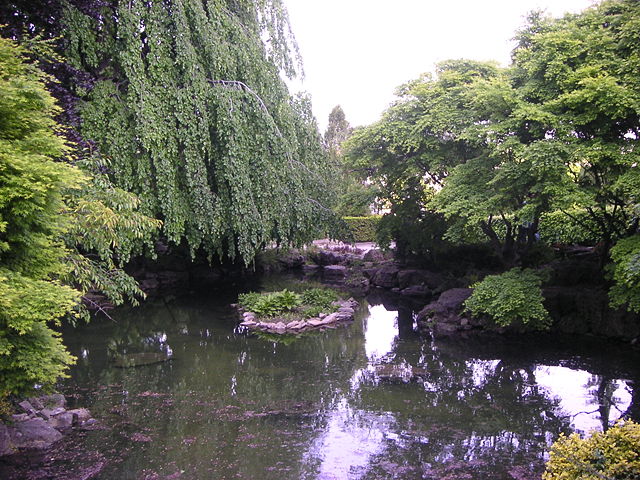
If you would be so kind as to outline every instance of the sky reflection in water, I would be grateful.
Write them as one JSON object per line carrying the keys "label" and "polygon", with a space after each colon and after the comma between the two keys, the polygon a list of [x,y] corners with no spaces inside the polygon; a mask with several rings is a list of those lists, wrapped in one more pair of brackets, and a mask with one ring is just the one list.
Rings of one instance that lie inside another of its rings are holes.
{"label": "sky reflection in water", "polygon": [[[638,402],[633,381],[639,378],[637,355],[572,352],[566,346],[474,339],[430,340],[415,335],[411,310],[402,305],[364,305],[352,325],[300,338],[290,344],[276,343],[234,331],[238,319],[228,306],[234,298],[211,295],[171,303],[149,302],[137,310],[117,312],[116,322],[95,322],[64,334],[70,349],[79,359],[65,388],[110,428],[89,433],[85,444],[106,459],[108,466],[97,479],[154,480],[169,478],[207,479],[316,480],[347,479],[482,479],[539,479],[548,446],[560,432],[587,431],[614,421]],[[173,351],[174,361],[136,368],[116,369],[110,359],[114,353]]]}

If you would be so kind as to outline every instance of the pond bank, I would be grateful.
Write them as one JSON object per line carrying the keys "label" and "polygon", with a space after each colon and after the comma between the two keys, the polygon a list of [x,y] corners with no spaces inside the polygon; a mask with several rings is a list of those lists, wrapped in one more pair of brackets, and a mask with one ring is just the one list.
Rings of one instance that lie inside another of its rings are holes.
{"label": "pond bank", "polygon": [[[297,283],[297,277],[264,276],[258,284],[216,290],[166,301],[152,299],[136,309],[120,309],[112,312],[115,321],[100,319],[62,332],[70,351],[80,359],[61,388],[73,406],[85,405],[100,422],[101,430],[73,431],[43,454],[25,453],[0,462],[0,478],[11,480],[113,480],[146,480],[230,478],[272,480],[347,478],[370,480],[393,477],[399,480],[456,478],[510,480],[539,480],[548,445],[558,434],[599,428],[623,414],[636,415],[640,404],[640,359],[637,352],[613,343],[554,335],[495,335],[437,338],[416,335],[416,306],[409,298],[383,289],[373,289],[363,301],[349,327],[302,336],[289,345],[236,331],[237,313],[229,307],[242,291],[277,291]],[[128,352],[172,349],[173,361],[126,369],[116,367],[110,352],[115,348]]]}

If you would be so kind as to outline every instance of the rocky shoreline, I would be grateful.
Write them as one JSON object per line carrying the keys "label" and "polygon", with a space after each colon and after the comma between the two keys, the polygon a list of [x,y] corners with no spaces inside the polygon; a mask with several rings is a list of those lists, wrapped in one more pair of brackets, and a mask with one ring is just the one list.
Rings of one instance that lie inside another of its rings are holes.
{"label": "rocky shoreline", "polygon": [[59,393],[26,399],[18,403],[18,408],[22,413],[13,414],[7,423],[0,422],[0,456],[12,455],[24,450],[40,450],[48,448],[63,437],[67,433],[74,429],[85,429],[91,427],[97,422],[86,408],[66,409],[66,398]]}
{"label": "rocky shoreline", "polygon": [[347,300],[340,300],[334,303],[338,310],[329,314],[321,314],[317,317],[305,319],[299,319],[285,323],[283,320],[275,319],[272,321],[261,321],[254,312],[243,312],[240,326],[249,330],[275,334],[298,334],[314,330],[321,330],[327,328],[334,328],[339,324],[345,323],[353,321],[355,309],[358,307],[358,303],[355,299],[351,298]]}

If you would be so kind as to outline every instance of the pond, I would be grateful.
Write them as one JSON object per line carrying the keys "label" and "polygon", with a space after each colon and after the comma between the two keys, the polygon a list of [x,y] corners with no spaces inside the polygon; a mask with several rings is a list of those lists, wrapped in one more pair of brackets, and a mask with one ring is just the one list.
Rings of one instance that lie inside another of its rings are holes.
{"label": "pond", "polygon": [[[562,432],[598,430],[626,413],[636,418],[640,409],[640,354],[632,349],[600,341],[546,336],[508,338],[492,337],[440,340],[420,338],[414,331],[412,306],[382,298],[363,299],[354,324],[280,343],[237,330],[237,316],[229,306],[237,297],[237,290],[230,288],[169,301],[153,300],[138,308],[115,311],[112,321],[103,318],[64,333],[65,342],[79,360],[61,389],[76,405],[88,407],[99,421],[99,428],[68,435],[54,453],[32,458],[29,465],[14,466],[6,473],[17,478],[86,478],[93,468],[97,479],[319,479],[540,479],[549,445]],[[117,368],[112,359],[112,352],[161,352],[174,355],[170,361],[132,368]],[[286,285],[286,279],[266,278],[262,288]]]}

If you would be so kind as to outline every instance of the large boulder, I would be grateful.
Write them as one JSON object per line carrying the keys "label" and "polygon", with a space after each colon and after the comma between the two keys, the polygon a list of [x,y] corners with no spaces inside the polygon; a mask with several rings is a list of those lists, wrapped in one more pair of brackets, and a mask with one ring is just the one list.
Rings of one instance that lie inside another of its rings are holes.
{"label": "large boulder", "polygon": [[348,269],[344,266],[340,265],[328,265],[323,268],[323,277],[324,281],[331,283],[344,283],[346,278]]}
{"label": "large boulder", "polygon": [[319,250],[319,251],[311,255],[311,259],[317,264],[321,266],[336,265],[343,263],[346,259],[346,255],[328,250]]}
{"label": "large boulder", "polygon": [[9,429],[10,443],[14,448],[21,449],[44,449],[50,447],[53,443],[62,438],[62,434],[42,418],[34,418],[23,422],[16,423],[14,427]]}
{"label": "large boulder", "polygon": [[378,263],[384,261],[385,259],[383,252],[378,249],[371,249],[365,253],[363,257],[363,261],[368,262]]}
{"label": "large boulder", "polygon": [[394,264],[388,264],[382,266],[375,274],[372,279],[371,282],[373,285],[385,288],[398,288],[398,274],[400,270],[398,266]]}
{"label": "large boulder", "polygon": [[469,320],[462,316],[465,300],[469,298],[473,291],[471,288],[455,288],[443,292],[437,300],[424,307],[417,315],[417,321],[419,329],[424,332],[428,332],[435,336],[445,336],[457,333],[456,332],[469,329]]}

